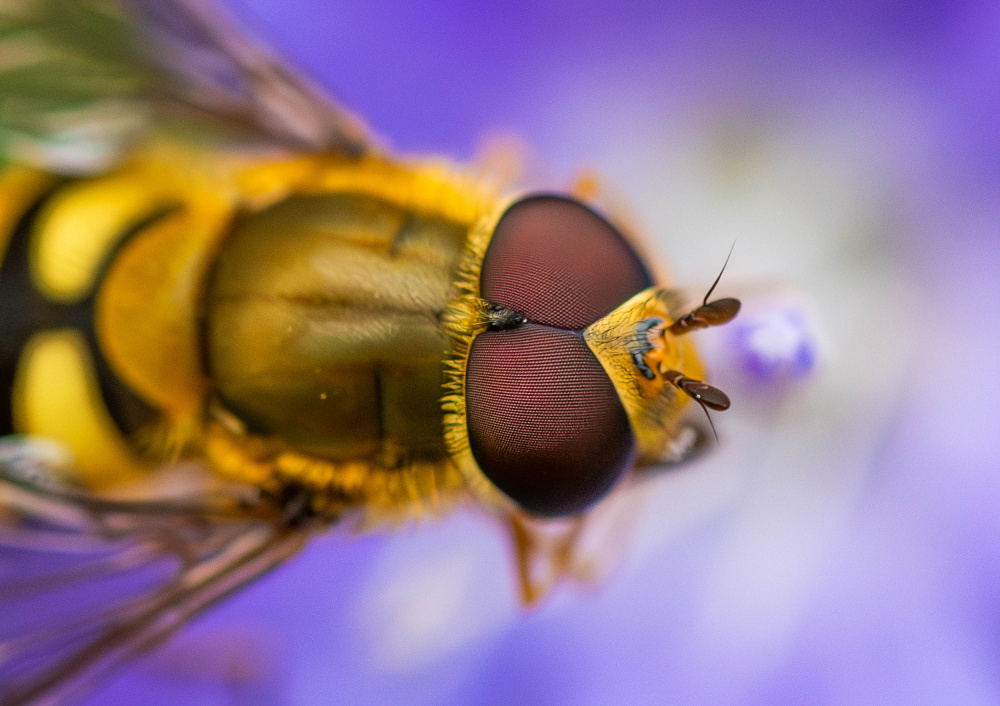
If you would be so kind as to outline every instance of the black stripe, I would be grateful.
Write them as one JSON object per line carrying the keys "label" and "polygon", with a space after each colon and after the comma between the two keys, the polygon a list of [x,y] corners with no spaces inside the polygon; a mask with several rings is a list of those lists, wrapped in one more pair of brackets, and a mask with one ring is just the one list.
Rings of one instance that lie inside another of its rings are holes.
{"label": "black stripe", "polygon": [[12,406],[12,392],[17,363],[23,347],[37,330],[59,325],[60,318],[56,306],[38,296],[31,281],[28,253],[31,232],[41,209],[60,188],[56,187],[39,198],[23,213],[14,228],[3,259],[0,263],[0,435],[13,433]]}

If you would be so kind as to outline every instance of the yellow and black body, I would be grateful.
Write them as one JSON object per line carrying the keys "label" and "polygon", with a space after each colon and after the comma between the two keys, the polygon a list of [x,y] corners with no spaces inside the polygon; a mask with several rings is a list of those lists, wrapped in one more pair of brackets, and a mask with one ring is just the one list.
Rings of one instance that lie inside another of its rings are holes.
{"label": "yellow and black body", "polygon": [[[310,537],[333,526],[365,528],[417,518],[464,503],[502,521],[514,540],[523,601],[532,604],[562,578],[594,574],[580,538],[600,519],[604,499],[648,471],[690,459],[704,437],[684,414],[692,399],[704,408],[727,409],[727,397],[709,385],[688,331],[732,320],[740,303],[723,298],[686,311],[678,294],[655,276],[619,226],[577,197],[496,190],[448,161],[408,160],[380,147],[357,120],[243,34],[204,0],[26,0],[0,10],[0,491],[0,706],[65,702],[94,687],[108,672],[152,647],[205,608],[295,555]],[[165,564],[173,568],[150,585],[130,574]],[[100,611],[85,597],[96,592],[109,599]],[[8,569],[10,553],[32,560]]]}
{"label": "yellow and black body", "polygon": [[[4,238],[0,285],[3,306],[2,431],[55,439],[70,449],[80,476],[72,480],[98,490],[141,478],[163,464],[187,458],[203,459],[216,474],[281,495],[288,485],[308,489],[313,512],[335,519],[350,511],[400,518],[450,504],[471,490],[477,499],[502,507],[506,500],[486,479],[469,448],[465,398],[468,355],[478,336],[494,328],[480,285],[484,260],[499,221],[511,202],[441,164],[315,156],[252,159],[162,144],[140,151],[108,174],[67,180],[24,167],[11,167],[0,177]],[[655,463],[675,434],[685,400],[657,378],[646,380],[634,362],[635,325],[654,316],[667,326],[677,314],[672,295],[644,287],[577,335],[601,366],[638,444],[628,463]],[[661,324],[658,341],[669,367],[699,380],[703,371],[689,340],[665,335]],[[562,396],[573,406],[579,393],[567,387]]]}
{"label": "yellow and black body", "polygon": [[406,509],[425,500],[453,495],[461,484],[444,446],[441,416],[442,363],[449,344],[440,321],[451,297],[468,234],[488,199],[438,165],[402,166],[378,159],[351,161],[325,156],[253,161],[162,146],[139,153],[107,175],[64,180],[14,166],[3,177],[6,237],[0,280],[3,309],[3,384],[6,431],[55,439],[72,451],[83,485],[100,489],[141,478],[163,464],[190,457],[203,459],[221,475],[280,494],[285,483],[315,490],[314,509],[333,518],[350,509]]}

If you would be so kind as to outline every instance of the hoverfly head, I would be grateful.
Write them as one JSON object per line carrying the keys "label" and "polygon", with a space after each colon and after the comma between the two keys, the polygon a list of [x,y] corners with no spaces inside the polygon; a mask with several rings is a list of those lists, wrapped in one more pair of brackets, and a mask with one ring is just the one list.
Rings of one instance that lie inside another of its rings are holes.
{"label": "hoverfly head", "polygon": [[[656,288],[647,267],[618,229],[583,203],[560,195],[531,195],[512,203],[488,229],[477,278],[463,303],[448,320],[451,333],[460,342],[445,403],[449,447],[472,486],[488,494],[499,491],[522,510],[535,516],[558,517],[582,512],[604,497],[640,460],[656,457],[676,431],[676,418],[688,396],[717,409],[725,395],[700,381],[702,371],[691,343],[668,330],[677,299],[671,291]],[[700,321],[730,319],[728,299],[696,309]],[[665,387],[687,394],[663,395]],[[675,371],[682,376],[671,380],[667,371]]]}
{"label": "hoverfly head", "polygon": [[478,332],[471,336],[462,384],[465,434],[476,471],[523,510],[537,516],[565,516],[583,511],[603,497],[634,464],[637,444],[627,414],[610,377],[584,339],[583,330],[653,283],[645,264],[613,225],[579,201],[559,195],[530,195],[511,204],[493,225],[478,276]]}

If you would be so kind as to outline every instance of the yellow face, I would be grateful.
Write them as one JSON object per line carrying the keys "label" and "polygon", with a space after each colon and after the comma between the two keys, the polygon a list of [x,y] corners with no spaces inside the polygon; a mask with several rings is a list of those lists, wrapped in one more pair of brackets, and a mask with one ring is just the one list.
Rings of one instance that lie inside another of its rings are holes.
{"label": "yellow face", "polygon": [[730,308],[707,324],[700,316],[708,305],[681,317],[677,293],[657,287],[644,262],[612,224],[578,201],[563,196],[537,195],[520,199],[485,221],[472,237],[461,297],[446,311],[445,324],[453,338],[453,355],[446,368],[445,426],[448,448],[470,485],[485,501],[510,505],[537,516],[563,516],[579,513],[594,504],[634,467],[657,462],[678,435],[683,409],[691,399],[718,410],[729,406],[723,394],[700,381],[704,371],[691,341],[681,336],[690,329],[723,322],[736,314]]}
{"label": "yellow face", "polygon": [[659,459],[676,433],[680,418],[690,398],[669,380],[669,372],[676,371],[691,379],[702,380],[704,370],[691,339],[670,334],[669,328],[680,316],[678,310],[680,299],[676,292],[654,287],[639,293],[584,330],[584,338],[612,381],[628,415],[636,439],[639,463],[652,463]]}

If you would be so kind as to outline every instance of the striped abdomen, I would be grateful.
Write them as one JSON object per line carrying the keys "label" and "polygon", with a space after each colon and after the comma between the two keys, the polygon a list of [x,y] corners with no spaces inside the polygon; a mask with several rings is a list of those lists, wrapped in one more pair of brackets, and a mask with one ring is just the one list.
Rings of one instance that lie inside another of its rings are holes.
{"label": "striped abdomen", "polygon": [[[250,434],[273,438],[305,454],[334,461],[361,460],[383,466],[398,460],[444,458],[440,402],[443,353],[448,345],[437,319],[448,301],[469,222],[416,212],[393,200],[345,188],[281,197],[259,211],[232,184],[193,177],[180,184],[147,165],[92,179],[59,181],[25,171],[0,183],[0,224],[7,235],[0,275],[0,431],[53,436],[74,451],[85,482],[103,486],[136,476],[173,454],[198,452],[208,408],[231,413]],[[335,165],[320,176],[350,182],[352,167]],[[377,175],[396,189],[416,177],[389,173]]]}
{"label": "striped abdomen", "polygon": [[179,452],[180,439],[170,448],[168,429],[182,422],[191,431],[208,386],[200,369],[195,311],[200,293],[199,283],[229,217],[227,200],[217,193],[186,201],[158,170],[134,163],[108,175],[85,179],[59,179],[13,166],[0,176],[0,195],[2,260],[0,270],[0,431],[46,436],[61,442],[72,452],[85,484],[108,485],[140,476],[166,457]]}

